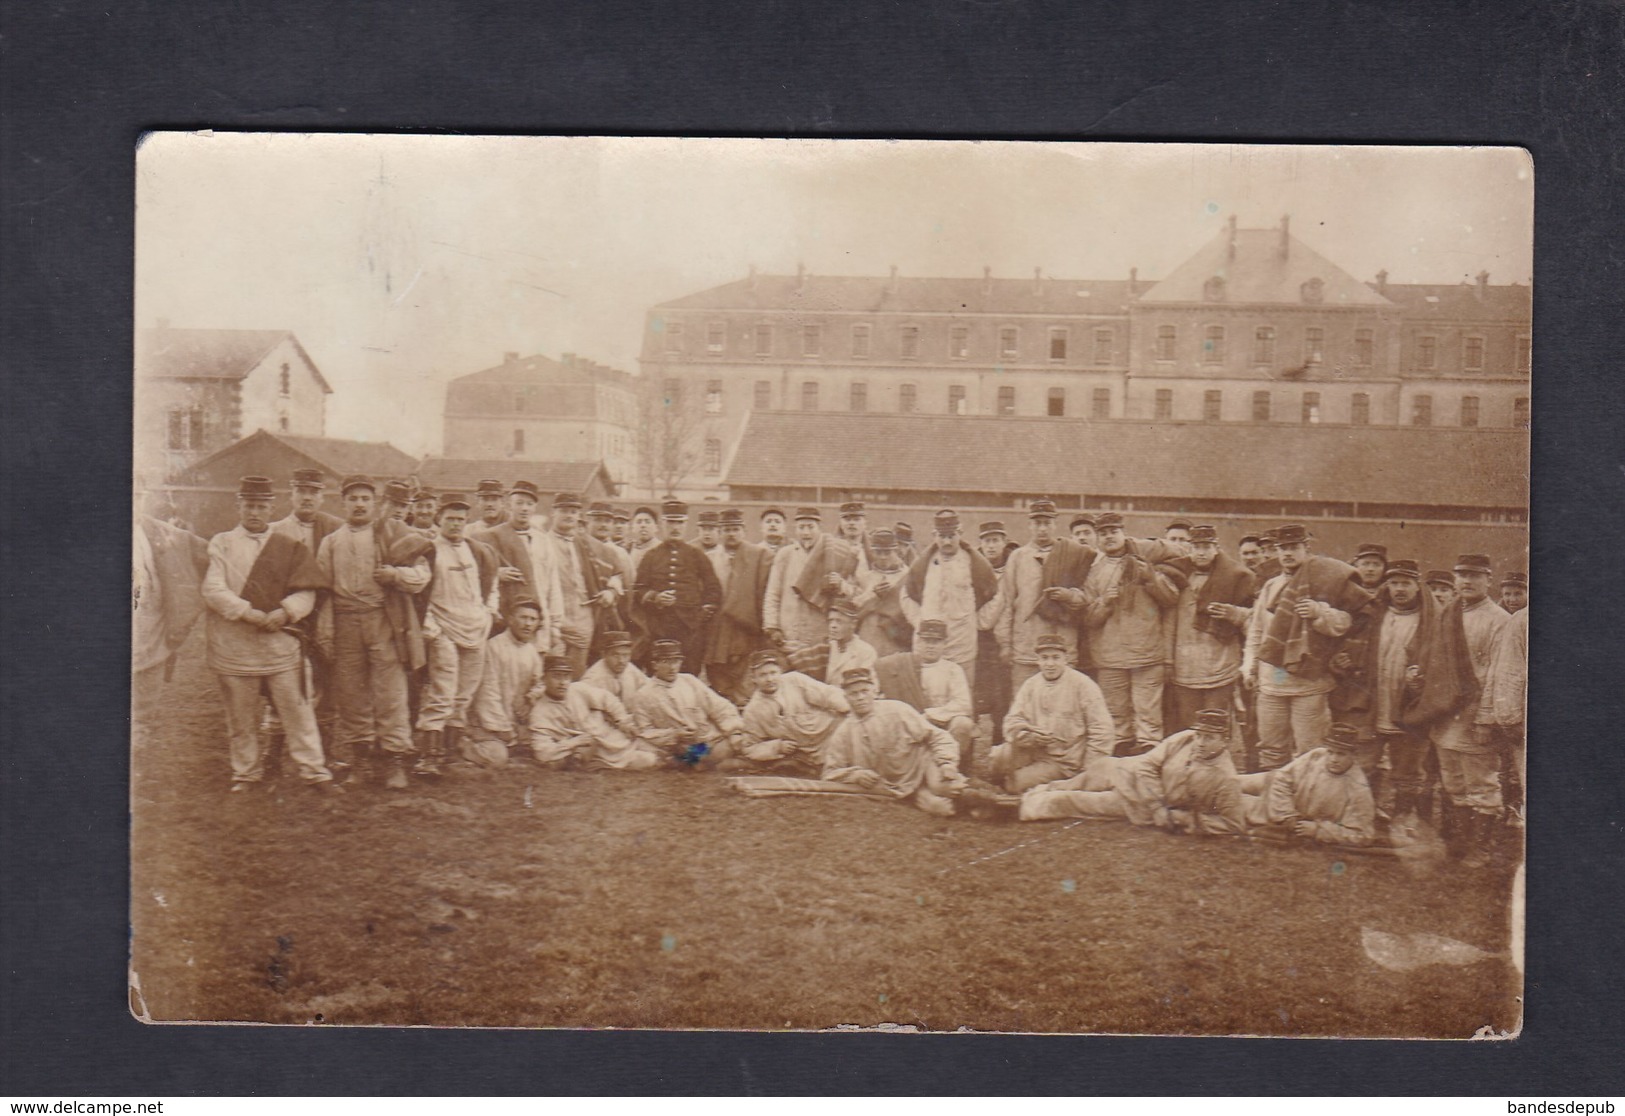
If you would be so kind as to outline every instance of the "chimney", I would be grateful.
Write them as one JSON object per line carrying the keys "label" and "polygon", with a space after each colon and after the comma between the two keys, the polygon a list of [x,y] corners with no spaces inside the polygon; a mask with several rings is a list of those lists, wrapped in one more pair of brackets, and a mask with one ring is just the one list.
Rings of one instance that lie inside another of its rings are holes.
{"label": "chimney", "polygon": [[1137,278],[1138,272],[1136,267],[1131,267],[1129,279],[1130,285],[1130,293],[1133,294],[1138,281]]}
{"label": "chimney", "polygon": [[1487,270],[1482,270],[1476,275],[1477,285],[1477,296],[1481,301],[1486,298],[1490,275]]}
{"label": "chimney", "polygon": [[1042,294],[1042,271],[1041,267],[1035,267],[1033,274],[1033,282],[1032,291],[1034,295]]}
{"label": "chimney", "polygon": [[504,353],[503,358],[504,365],[512,364],[517,362],[519,358],[519,352],[509,351]]}
{"label": "chimney", "polygon": [[1289,245],[1290,241],[1289,226],[1290,219],[1289,215],[1282,215],[1280,227],[1279,254],[1281,259],[1287,259],[1289,255]]}
{"label": "chimney", "polygon": [[990,266],[984,266],[983,273],[982,291],[984,296],[992,295],[992,270]]}
{"label": "chimney", "polygon": [[1376,281],[1377,291],[1382,294],[1386,294],[1387,290],[1389,273],[1385,268],[1376,272]]}
{"label": "chimney", "polygon": [[896,293],[898,286],[898,268],[895,264],[890,266],[888,283],[886,289],[887,293],[892,294]]}
{"label": "chimney", "polygon": [[1228,237],[1227,250],[1227,258],[1234,260],[1236,252],[1237,224],[1237,216],[1233,214],[1229,216],[1227,224]]}
{"label": "chimney", "polygon": [[806,280],[806,269],[803,263],[798,262],[796,278],[797,279],[796,288],[798,292],[804,289]]}

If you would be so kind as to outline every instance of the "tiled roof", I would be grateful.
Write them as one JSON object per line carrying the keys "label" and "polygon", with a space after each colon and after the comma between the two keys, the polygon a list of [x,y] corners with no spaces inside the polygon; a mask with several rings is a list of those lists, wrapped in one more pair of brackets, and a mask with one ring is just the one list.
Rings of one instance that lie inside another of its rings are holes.
{"label": "tiled roof", "polygon": [[628,374],[590,360],[566,353],[566,360],[558,361],[539,355],[520,358],[456,378],[451,383],[502,383],[543,385],[566,383],[602,383],[607,379],[629,379]]}
{"label": "tiled roof", "polygon": [[[1032,313],[1056,316],[1123,312],[1131,293],[1129,280],[898,277],[757,275],[659,304],[653,310],[739,310],[821,312],[830,311],[972,313]],[[1140,280],[1134,288],[1143,292],[1153,284]]]}
{"label": "tiled roof", "polygon": [[181,484],[219,474],[226,463],[240,459],[240,464],[226,471],[225,475],[255,473],[272,466],[263,463],[268,460],[277,461],[274,471],[297,466],[286,464],[290,452],[334,478],[360,473],[376,477],[408,477],[416,467],[417,459],[390,444],[274,433],[262,429],[226,446],[182,471],[177,478]]}
{"label": "tiled roof", "polygon": [[1387,298],[1401,306],[1407,319],[1456,320],[1532,320],[1532,288],[1522,284],[1488,285],[1481,291],[1476,284],[1389,284],[1382,289]]}
{"label": "tiled roof", "polygon": [[601,462],[557,462],[514,459],[457,459],[428,457],[416,466],[416,474],[421,483],[440,489],[473,491],[481,480],[491,478],[499,480],[506,486],[519,479],[530,480],[543,492],[584,494],[601,472],[605,484],[612,487],[613,483]]}
{"label": "tiled roof", "polygon": [[1229,253],[1230,231],[1221,233],[1140,297],[1140,303],[1203,303],[1206,283],[1215,276],[1225,280],[1224,303],[1304,305],[1302,285],[1317,277],[1323,285],[1320,306],[1386,306],[1389,301],[1368,286],[1291,236],[1287,236],[1288,251],[1281,255],[1282,229],[1236,229],[1234,258]]}
{"label": "tiled roof", "polygon": [[290,330],[184,329],[164,327],[137,331],[136,368],[141,375],[164,378],[202,379],[242,379],[276,346],[284,340],[291,340],[327,392],[333,391]]}
{"label": "tiled roof", "polygon": [[777,412],[753,412],[733,456],[726,484],[748,486],[1032,493],[1060,491],[1129,497],[1163,496],[1237,501],[1294,500],[1517,508],[1528,503],[1528,439],[1524,432],[1411,427],[1063,420],[1050,418]]}

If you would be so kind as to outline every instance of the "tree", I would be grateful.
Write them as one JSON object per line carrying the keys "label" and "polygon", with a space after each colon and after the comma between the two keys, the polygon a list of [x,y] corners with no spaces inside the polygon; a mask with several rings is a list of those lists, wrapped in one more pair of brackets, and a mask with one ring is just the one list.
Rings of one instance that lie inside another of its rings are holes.
{"label": "tree", "polygon": [[655,499],[674,493],[686,477],[696,471],[703,455],[703,423],[702,400],[681,379],[650,375],[638,389],[637,421],[634,440],[637,449],[639,482]]}

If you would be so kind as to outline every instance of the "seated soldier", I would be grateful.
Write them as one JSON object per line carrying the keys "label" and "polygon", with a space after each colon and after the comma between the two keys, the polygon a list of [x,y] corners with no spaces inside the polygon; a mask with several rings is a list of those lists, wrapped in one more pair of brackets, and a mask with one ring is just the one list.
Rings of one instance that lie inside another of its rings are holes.
{"label": "seated soldier", "polygon": [[1355,761],[1360,737],[1356,727],[1340,723],[1332,725],[1322,746],[1309,750],[1279,769],[1241,777],[1247,821],[1254,826],[1270,826],[1289,835],[1335,845],[1366,846],[1375,839],[1375,807],[1367,779]]}
{"label": "seated soldier", "polygon": [[526,744],[524,728],[528,720],[532,691],[541,677],[541,659],[533,642],[542,620],[541,607],[534,599],[515,599],[508,607],[505,630],[487,640],[481,682],[469,707],[466,730],[458,736],[457,751],[462,760],[487,768],[504,766],[509,761],[509,749]]}
{"label": "seated soldier", "polygon": [[651,666],[654,674],[635,694],[631,706],[636,735],[671,759],[692,769],[702,766],[710,767],[737,754],[742,725],[738,709],[694,676],[680,672],[683,659],[683,645],[677,640],[660,639],[653,642]]}
{"label": "seated soldier", "polygon": [[1087,764],[1111,757],[1115,741],[1114,725],[1102,691],[1092,679],[1068,665],[1069,647],[1058,634],[1039,636],[1035,644],[1039,672],[1026,680],[1015,695],[1004,723],[1005,743],[992,750],[990,757],[993,778],[1017,795],[1043,783],[1071,778],[1083,772]]}
{"label": "seated soldier", "polygon": [[887,656],[874,665],[882,696],[905,702],[924,714],[932,724],[947,731],[959,746],[961,772],[969,772],[972,766],[974,722],[972,718],[973,705],[969,687],[962,667],[945,657],[947,626],[943,620],[924,620],[920,625],[914,649]]}
{"label": "seated soldier", "polygon": [[1069,818],[1123,818],[1136,825],[1153,826],[1177,833],[1238,834],[1245,832],[1246,822],[1240,783],[1227,747],[1231,715],[1225,710],[1198,711],[1195,726],[1165,739],[1146,753],[1132,757],[1099,757],[1087,771],[1069,779],[1033,787],[1020,799],[1019,816],[1023,821]]}
{"label": "seated soldier", "polygon": [[742,713],[743,733],[740,753],[726,765],[730,771],[769,770],[816,778],[823,769],[823,744],[850,711],[842,691],[797,672],[783,673],[777,651],[763,650],[752,653],[749,663],[755,690]]}
{"label": "seated soldier", "polygon": [[637,692],[647,681],[647,675],[632,663],[633,638],[628,632],[610,631],[603,634],[601,645],[601,658],[587,669],[580,680],[612,695],[629,708]]}
{"label": "seated soldier", "polygon": [[558,769],[573,764],[589,769],[647,770],[660,764],[660,754],[637,738],[631,715],[617,697],[588,683],[571,681],[573,665],[569,657],[548,655],[544,658],[541,687],[534,693],[528,722],[531,751],[536,761],[543,766]]}
{"label": "seated soldier", "polygon": [[954,814],[954,799],[967,785],[958,768],[958,749],[954,739],[904,702],[878,699],[878,688],[873,671],[861,668],[847,671],[841,683],[851,711],[825,743],[823,780],[853,785],[910,802],[924,811],[941,817]]}
{"label": "seated soldier", "polygon": [[829,638],[828,654],[824,679],[826,683],[837,684],[847,670],[872,668],[878,657],[874,647],[855,634],[860,614],[858,609],[850,600],[840,599],[831,606],[827,615],[827,627]]}

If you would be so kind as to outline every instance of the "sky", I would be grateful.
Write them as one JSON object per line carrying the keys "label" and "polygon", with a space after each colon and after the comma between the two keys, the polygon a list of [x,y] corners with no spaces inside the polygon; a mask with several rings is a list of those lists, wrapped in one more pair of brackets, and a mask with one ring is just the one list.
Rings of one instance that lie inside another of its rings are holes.
{"label": "sky", "polygon": [[438,452],[445,382],[499,363],[505,351],[553,356],[569,351],[634,373],[646,312],[660,302],[743,278],[751,266],[768,274],[885,275],[891,266],[917,276],[1046,275],[1077,279],[1161,278],[1221,230],[1232,213],[1242,228],[1275,226],[1288,214],[1294,236],[1363,280],[1386,268],[1391,282],[1458,282],[1487,269],[1493,283],[1531,281],[1534,168],[1520,149],[1143,144],[158,133],[148,136],[137,152],[136,326],[293,330],[331,385],[328,435],[389,442],[412,454]]}

